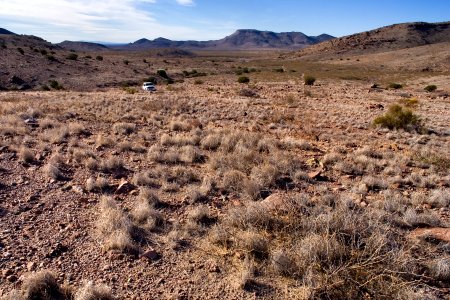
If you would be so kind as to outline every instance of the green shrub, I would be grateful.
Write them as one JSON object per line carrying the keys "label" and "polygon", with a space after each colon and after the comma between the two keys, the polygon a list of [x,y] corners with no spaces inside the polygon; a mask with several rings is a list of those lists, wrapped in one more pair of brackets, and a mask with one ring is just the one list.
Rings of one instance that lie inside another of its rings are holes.
{"label": "green shrub", "polygon": [[411,110],[403,108],[402,106],[395,104],[389,107],[388,112],[381,116],[378,116],[373,122],[374,125],[383,127],[391,130],[396,129],[413,130],[420,131],[422,127],[421,121],[418,115],[415,115]]}
{"label": "green shrub", "polygon": [[389,86],[390,89],[399,89],[403,88],[403,85],[402,84],[394,83],[390,83]]}
{"label": "green shrub", "polygon": [[74,53],[70,53],[66,58],[70,60],[76,60],[78,59],[78,55]]}
{"label": "green shrub", "polygon": [[280,73],[284,73],[284,68],[278,68],[274,69],[274,71]]}
{"label": "green shrub", "polygon": [[129,64],[129,60],[123,60],[123,62],[126,66],[127,65]]}
{"label": "green shrub", "polygon": [[46,54],[46,58],[50,61],[56,61],[56,58],[52,55],[48,54],[47,56]]}
{"label": "green shrub", "polygon": [[85,58],[88,59],[92,59],[92,56],[90,55],[86,55]]}
{"label": "green shrub", "polygon": [[101,61],[103,61],[103,56],[99,55],[97,57],[96,55],[96,60]]}
{"label": "green shrub", "polygon": [[58,81],[54,80],[49,80],[49,84],[51,88],[58,90],[62,90],[63,88],[62,84],[61,86],[60,83]]}
{"label": "green shrub", "polygon": [[437,86],[435,85],[429,85],[425,87],[424,90],[428,92],[432,92],[436,90],[437,88]]}
{"label": "green shrub", "polygon": [[243,71],[239,69],[234,73],[239,76],[243,74]]}
{"label": "green shrub", "polygon": [[20,47],[18,47],[17,50],[18,50],[20,54],[24,55],[24,50]]}
{"label": "green shrub", "polygon": [[45,49],[41,49],[43,50],[40,50],[40,53],[43,55],[47,55],[47,51]]}
{"label": "green shrub", "polygon": [[157,84],[157,80],[156,78],[152,76],[153,77],[150,77],[143,79],[143,82],[150,82],[154,84]]}
{"label": "green shrub", "polygon": [[304,76],[304,84],[306,85],[310,85],[308,86],[314,85],[314,84],[316,80],[316,78],[312,76],[308,75]]}
{"label": "green shrub", "polygon": [[195,79],[194,84],[199,85],[203,84],[204,82],[201,80],[196,80]]}
{"label": "green shrub", "polygon": [[50,91],[50,88],[46,85],[42,85],[41,88],[43,91]]}
{"label": "green shrub", "polygon": [[134,94],[138,91],[134,88],[128,87],[124,87],[123,90],[129,94]]}
{"label": "green shrub", "polygon": [[238,78],[238,82],[243,84],[245,83],[249,83],[250,81],[250,79],[249,78],[245,76],[242,76]]}
{"label": "green shrub", "polygon": [[166,79],[169,79],[169,75],[168,77],[166,70],[162,69],[158,69],[156,73],[158,75]]}

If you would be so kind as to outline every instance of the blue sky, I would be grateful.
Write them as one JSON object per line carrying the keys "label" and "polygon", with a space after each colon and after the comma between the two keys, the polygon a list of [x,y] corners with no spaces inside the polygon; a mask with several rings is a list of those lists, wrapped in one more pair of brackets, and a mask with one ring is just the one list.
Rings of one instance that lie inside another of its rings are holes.
{"label": "blue sky", "polygon": [[67,40],[105,41],[114,42],[131,42],[143,37],[151,39],[158,37],[182,40],[190,39],[199,40],[218,39],[230,34],[238,29],[250,29],[269,30],[278,32],[287,31],[300,31],[312,36],[326,33],[337,36],[341,36],[402,22],[421,21],[431,22],[450,21],[450,0],[407,1],[403,0],[394,1],[380,0],[376,1],[336,0],[226,0],[102,0],[92,1],[86,0],[0,0],[0,26],[20,34],[32,34],[53,42]]}

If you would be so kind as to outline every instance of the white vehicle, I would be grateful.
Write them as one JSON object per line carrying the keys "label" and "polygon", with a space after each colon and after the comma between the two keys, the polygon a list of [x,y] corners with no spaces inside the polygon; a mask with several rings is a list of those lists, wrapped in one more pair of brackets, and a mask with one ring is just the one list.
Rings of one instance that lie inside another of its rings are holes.
{"label": "white vehicle", "polygon": [[144,82],[142,86],[142,89],[146,91],[156,91],[156,89],[154,85],[154,83],[150,82]]}

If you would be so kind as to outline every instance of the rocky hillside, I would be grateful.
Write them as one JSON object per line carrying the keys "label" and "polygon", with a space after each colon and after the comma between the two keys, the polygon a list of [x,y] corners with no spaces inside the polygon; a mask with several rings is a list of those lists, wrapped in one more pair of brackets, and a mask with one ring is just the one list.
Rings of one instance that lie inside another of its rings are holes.
{"label": "rocky hillside", "polygon": [[153,40],[141,39],[133,43],[119,47],[123,49],[131,49],[136,50],[160,48],[173,48],[196,49],[223,50],[231,50],[238,49],[242,50],[259,49],[297,49],[302,48],[335,38],[329,35],[325,34],[317,36],[308,36],[300,32],[289,32],[277,33],[269,31],[262,31],[247,29],[237,31],[231,35],[219,40],[205,41],[174,41],[163,38],[158,38]]}
{"label": "rocky hillside", "polygon": [[347,53],[351,54],[370,53],[376,53],[415,47],[420,46],[437,43],[450,42],[450,22],[438,23],[430,23],[419,22],[415,23],[405,23],[388,26],[377,29],[327,41],[318,45],[315,45],[306,49],[302,49],[298,54],[301,56],[319,54],[342,54]]}
{"label": "rocky hillside", "polygon": [[98,43],[86,42],[66,41],[63,41],[63,42],[56,44],[58,45],[65,49],[69,50],[82,51],[99,51],[108,50],[108,47],[104,45]]}

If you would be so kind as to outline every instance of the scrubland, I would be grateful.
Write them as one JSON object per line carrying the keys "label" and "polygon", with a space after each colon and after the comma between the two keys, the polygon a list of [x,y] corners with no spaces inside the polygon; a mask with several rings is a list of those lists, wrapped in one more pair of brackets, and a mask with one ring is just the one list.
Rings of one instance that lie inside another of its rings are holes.
{"label": "scrubland", "polygon": [[[442,299],[449,297],[450,259],[449,237],[450,175],[450,122],[448,88],[439,84],[448,74],[383,77],[378,86],[373,84],[378,75],[356,68],[356,73],[346,77],[337,71],[328,77],[325,65],[321,70],[296,70],[295,62],[281,71],[273,70],[277,61],[268,63],[264,72],[248,72],[249,84],[237,83],[237,74],[218,74],[186,79],[171,85],[158,85],[156,93],[115,89],[102,91],[0,92],[0,276],[0,295],[5,299],[285,299]],[[400,126],[384,126],[386,119],[373,123],[377,118],[395,110],[393,104],[410,113],[413,118],[400,120]],[[303,85],[302,72],[317,76],[312,86]],[[388,83],[401,79],[402,89],[387,89]],[[425,85],[437,83],[438,89],[432,92],[424,91]]]}

